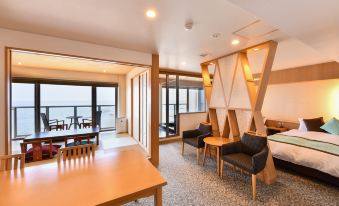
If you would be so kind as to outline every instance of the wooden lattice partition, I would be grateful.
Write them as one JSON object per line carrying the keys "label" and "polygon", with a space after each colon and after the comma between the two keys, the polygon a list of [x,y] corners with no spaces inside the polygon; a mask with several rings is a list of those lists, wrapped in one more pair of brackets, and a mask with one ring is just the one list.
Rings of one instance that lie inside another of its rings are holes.
{"label": "wooden lattice partition", "polygon": [[[240,123],[247,122],[246,131],[255,133],[259,135],[266,136],[266,130],[264,124],[264,120],[261,111],[276,50],[277,43],[273,41],[269,41],[246,49],[201,64],[203,78],[207,105],[209,109],[208,114],[208,121],[212,124],[213,136],[219,136],[236,139],[241,137]],[[266,168],[257,176],[268,184],[273,183],[276,179],[276,172],[271,153],[269,151]],[[242,112],[246,112],[250,114],[248,121],[240,120],[236,115]],[[211,63],[215,66],[213,81],[212,85],[208,68]],[[261,78],[254,78],[253,73],[254,73]],[[251,66],[251,61],[257,63]],[[254,66],[258,71],[253,71]],[[258,67],[258,61],[261,66]]]}

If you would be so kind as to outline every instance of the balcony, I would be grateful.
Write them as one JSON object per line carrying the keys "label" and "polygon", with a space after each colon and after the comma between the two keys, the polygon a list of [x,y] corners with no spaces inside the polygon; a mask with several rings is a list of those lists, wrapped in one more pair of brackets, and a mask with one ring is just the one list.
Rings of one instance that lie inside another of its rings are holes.
{"label": "balcony", "polygon": [[[33,106],[18,106],[11,108],[12,118],[12,140],[18,140],[35,132],[35,114]],[[48,119],[53,119],[64,120],[65,124],[69,125],[71,120],[66,118],[69,116],[81,116],[83,117],[78,119],[81,123],[83,118],[91,118],[91,105],[67,105],[65,106],[41,106],[41,113],[46,113]],[[97,105],[97,111],[102,111],[101,124],[101,130],[115,130],[116,109],[116,105]],[[39,115],[39,117],[41,126],[40,131],[44,131],[43,124]],[[74,126],[70,127],[74,129]]]}

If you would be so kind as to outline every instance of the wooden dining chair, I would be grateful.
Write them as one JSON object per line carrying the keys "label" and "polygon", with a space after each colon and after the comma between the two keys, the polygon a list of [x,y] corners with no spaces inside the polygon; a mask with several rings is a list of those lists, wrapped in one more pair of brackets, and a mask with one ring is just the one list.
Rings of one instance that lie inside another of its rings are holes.
{"label": "wooden dining chair", "polygon": [[24,168],[25,162],[25,154],[23,153],[19,154],[9,155],[4,155],[0,156],[0,172],[3,171],[14,170],[18,169],[18,166],[21,166],[19,167],[20,169]]}
{"label": "wooden dining chair", "polygon": [[85,144],[83,145],[79,145],[70,147],[60,148],[57,155],[58,162],[60,162],[62,156],[63,161],[69,160],[77,158],[88,157],[88,158],[92,155],[93,158],[95,155],[95,149],[96,145],[94,144]]}
{"label": "wooden dining chair", "polygon": [[[24,142],[20,144],[21,148],[21,153],[23,153],[27,155],[25,157],[26,161],[39,161],[44,159],[53,158],[54,155],[57,154],[58,148],[61,146],[56,145],[52,145],[52,140],[44,140],[42,141],[38,140],[36,141]],[[27,145],[30,145],[31,143],[32,147],[32,148],[28,150],[27,149]]]}

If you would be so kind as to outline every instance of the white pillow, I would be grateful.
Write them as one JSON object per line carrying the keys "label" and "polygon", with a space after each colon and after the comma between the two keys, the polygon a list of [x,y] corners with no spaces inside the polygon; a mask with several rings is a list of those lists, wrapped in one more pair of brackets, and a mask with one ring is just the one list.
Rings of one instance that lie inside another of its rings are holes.
{"label": "white pillow", "polygon": [[304,122],[303,118],[298,118],[299,122],[299,126],[298,130],[301,131],[306,132],[307,130],[306,126]]}

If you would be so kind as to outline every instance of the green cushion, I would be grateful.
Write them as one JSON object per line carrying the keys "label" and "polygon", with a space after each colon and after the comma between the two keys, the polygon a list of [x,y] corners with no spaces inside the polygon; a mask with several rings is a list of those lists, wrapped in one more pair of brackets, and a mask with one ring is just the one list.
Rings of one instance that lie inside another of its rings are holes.
{"label": "green cushion", "polygon": [[335,118],[332,118],[331,120],[326,123],[322,126],[320,128],[330,133],[335,135],[339,135],[339,120]]}

